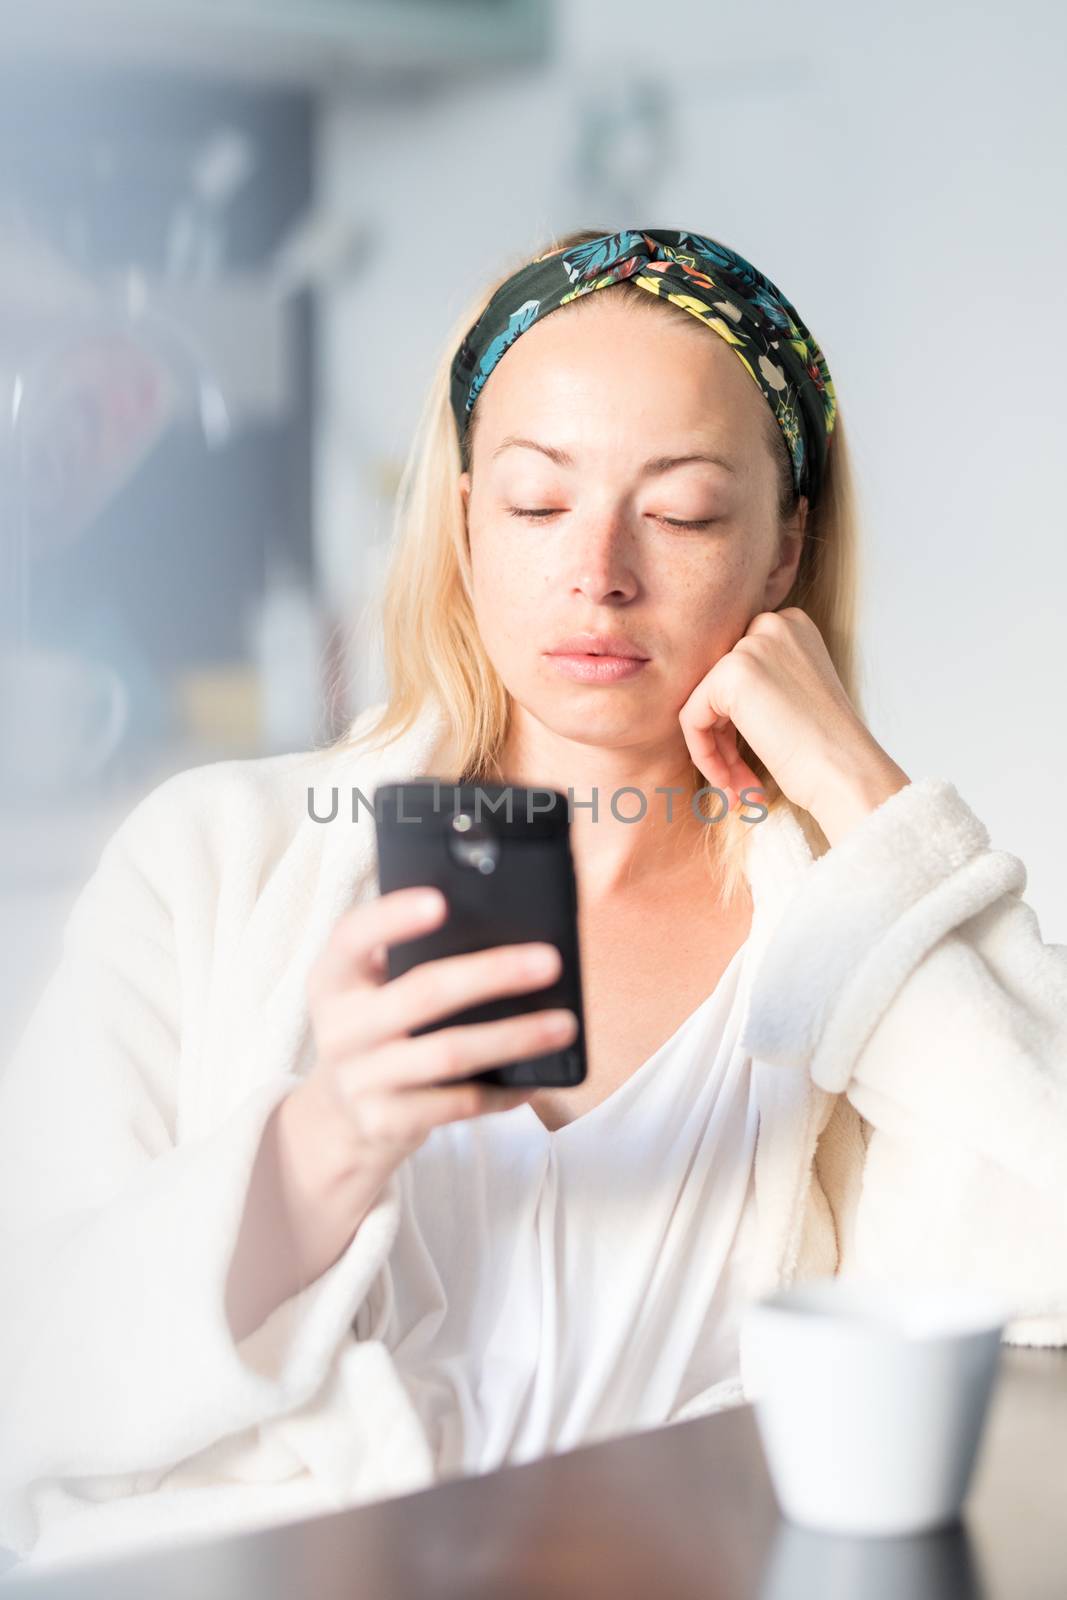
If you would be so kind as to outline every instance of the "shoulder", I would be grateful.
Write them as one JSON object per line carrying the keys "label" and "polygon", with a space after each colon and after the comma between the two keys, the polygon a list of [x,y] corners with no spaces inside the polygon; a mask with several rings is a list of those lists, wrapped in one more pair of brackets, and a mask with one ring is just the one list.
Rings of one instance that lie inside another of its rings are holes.
{"label": "shoulder", "polygon": [[299,821],[298,801],[305,805],[307,787],[325,781],[330,763],[328,751],[313,751],[279,756],[225,759],[180,770],[156,785],[131,809],[109,841],[106,849],[150,856],[161,848],[182,842],[186,847],[229,848],[238,836],[249,849],[278,826]]}
{"label": "shoulder", "polygon": [[210,938],[220,912],[238,917],[258,901],[277,873],[297,899],[326,872],[345,869],[349,857],[365,852],[365,829],[358,834],[342,826],[323,826],[323,817],[331,811],[329,790],[358,790],[369,798],[381,782],[412,776],[430,762],[444,728],[439,707],[430,699],[410,727],[397,734],[375,738],[385,703],[370,705],[353,720],[344,738],[324,747],[282,755],[221,760],[181,770],[155,786],[135,805],[106,844],[96,876],[99,893],[126,887],[198,929],[197,938]]}
{"label": "shoulder", "polygon": [[326,831],[309,823],[309,796],[331,786],[373,779],[374,759],[349,745],[352,738],[365,730],[374,707],[355,720],[344,743],[274,756],[223,759],[180,770],[154,786],[131,809],[105,844],[97,873],[113,880],[116,874],[139,877],[167,905],[184,902],[205,891],[217,895],[224,880],[262,885],[274,866],[291,848],[320,848]]}

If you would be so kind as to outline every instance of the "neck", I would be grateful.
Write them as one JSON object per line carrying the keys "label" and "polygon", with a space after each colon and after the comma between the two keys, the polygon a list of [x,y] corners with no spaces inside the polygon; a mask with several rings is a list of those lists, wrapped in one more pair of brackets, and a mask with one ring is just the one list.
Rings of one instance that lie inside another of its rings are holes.
{"label": "neck", "polygon": [[555,789],[572,799],[571,849],[586,901],[650,888],[651,879],[661,880],[700,861],[705,826],[694,814],[690,802],[694,784],[692,763],[683,738],[660,745],[636,743],[623,747],[600,747],[562,737],[527,718],[514,719],[499,762],[500,783]]}

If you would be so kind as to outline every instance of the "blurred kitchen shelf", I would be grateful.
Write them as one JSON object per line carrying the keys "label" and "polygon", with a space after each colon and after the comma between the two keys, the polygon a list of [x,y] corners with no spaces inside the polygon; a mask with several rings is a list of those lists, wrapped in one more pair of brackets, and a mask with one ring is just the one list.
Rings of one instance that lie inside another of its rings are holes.
{"label": "blurred kitchen shelf", "polygon": [[304,88],[392,92],[405,82],[424,91],[512,66],[538,65],[547,59],[554,6],[547,0],[33,0],[0,0],[0,59],[63,59],[111,67],[149,67]]}

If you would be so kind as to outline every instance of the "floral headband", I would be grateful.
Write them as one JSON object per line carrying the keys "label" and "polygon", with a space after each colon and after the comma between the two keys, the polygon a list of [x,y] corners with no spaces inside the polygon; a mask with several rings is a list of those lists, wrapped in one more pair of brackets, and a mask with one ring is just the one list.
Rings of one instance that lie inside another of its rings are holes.
{"label": "floral headband", "polygon": [[452,362],[450,398],[464,455],[471,410],[491,371],[518,337],[546,314],[583,295],[625,279],[684,308],[727,342],[761,390],[785,438],[792,464],[794,487],[814,505],[822,482],[836,413],[834,386],[823,354],[791,304],[770,280],[729,247],[706,237],[684,231],[643,229],[604,235],[569,249],[552,251],[519,269],[494,293],[481,316],[465,336]]}

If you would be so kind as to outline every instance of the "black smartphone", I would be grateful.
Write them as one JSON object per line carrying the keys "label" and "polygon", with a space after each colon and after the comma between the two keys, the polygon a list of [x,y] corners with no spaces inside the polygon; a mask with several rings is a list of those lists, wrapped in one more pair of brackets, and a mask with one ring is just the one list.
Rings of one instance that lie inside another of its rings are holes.
{"label": "black smartphone", "polygon": [[412,1037],[446,1026],[487,1021],[563,1006],[573,1011],[579,1022],[574,1042],[548,1053],[497,1063],[457,1081],[481,1081],[502,1086],[574,1086],[584,1081],[587,1072],[580,972],[576,882],[570,844],[570,819],[566,797],[558,791],[511,785],[453,783],[429,778],[379,786],[374,796],[379,893],[408,887],[433,885],[445,895],[449,910],[441,925],[423,935],[387,946],[387,973],[391,980],[423,962],[496,946],[538,941],[555,945],[561,952],[562,969],[557,981],[543,987],[478,1003],[412,1030]]}

